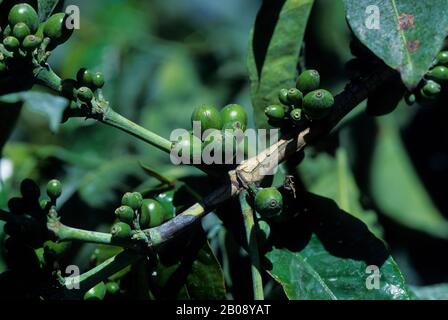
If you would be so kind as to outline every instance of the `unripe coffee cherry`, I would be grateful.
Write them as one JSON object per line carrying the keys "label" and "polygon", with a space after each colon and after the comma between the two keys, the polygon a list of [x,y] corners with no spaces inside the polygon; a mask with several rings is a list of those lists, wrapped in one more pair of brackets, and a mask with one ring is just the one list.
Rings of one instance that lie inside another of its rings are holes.
{"label": "unripe coffee cherry", "polygon": [[80,87],[77,92],[77,97],[83,102],[87,103],[91,102],[94,96],[94,95],[91,89],[83,86],[84,87]]}
{"label": "unripe coffee cherry", "polygon": [[267,117],[271,120],[275,120],[277,121],[282,120],[285,116],[285,110],[284,106],[278,105],[271,105],[265,108],[265,113]]}
{"label": "unripe coffee cherry", "polygon": [[288,96],[288,89],[281,89],[279,92],[279,99],[280,103],[284,104],[282,105],[287,105],[287,106],[289,105]]}
{"label": "unripe coffee cherry", "polygon": [[141,207],[140,224],[140,228],[156,227],[162,224],[165,220],[166,213],[165,209],[157,200],[151,199],[144,199]]}
{"label": "unripe coffee cherry", "polygon": [[433,97],[437,95],[441,92],[441,86],[437,82],[430,80],[428,80],[422,89],[423,92],[426,96]]}
{"label": "unripe coffee cherry", "polygon": [[42,40],[41,38],[34,35],[29,35],[25,37],[22,43],[22,45],[23,49],[29,52],[33,51],[35,49],[41,44]]}
{"label": "unripe coffee cherry", "polygon": [[76,78],[78,82],[81,86],[92,87],[93,83],[93,73],[89,70],[85,68],[81,68],[77,73]]}
{"label": "unripe coffee cherry", "polygon": [[13,28],[12,35],[18,39],[20,41],[22,40],[31,33],[30,29],[25,23],[21,22],[19,23],[17,23]]}
{"label": "unripe coffee cherry", "polygon": [[92,83],[95,88],[101,88],[103,87],[105,83],[104,76],[101,72],[98,72],[94,74],[92,79]]}
{"label": "unripe coffee cherry", "polygon": [[257,192],[255,199],[255,208],[258,213],[263,217],[267,218],[271,218],[280,215],[283,209],[283,199],[281,193],[275,188],[266,188]]}
{"label": "unripe coffee cherry", "polygon": [[39,20],[38,15],[34,8],[28,4],[23,3],[13,6],[9,13],[8,18],[9,23],[12,27],[19,23],[25,23],[28,27],[30,29],[31,33],[35,33],[37,31],[39,24]]}
{"label": "unripe coffee cherry", "polygon": [[305,71],[299,75],[296,85],[297,89],[298,89],[304,94],[318,89],[320,85],[320,75],[318,71],[316,70],[307,70]]}
{"label": "unripe coffee cherry", "polygon": [[303,94],[302,93],[299,89],[296,88],[292,88],[288,90],[288,95],[287,97],[289,104],[296,106],[298,106],[298,107],[302,105],[303,98]]}
{"label": "unripe coffee cherry", "polygon": [[138,192],[128,192],[124,194],[122,198],[122,205],[127,206],[134,210],[138,210],[142,205],[143,198],[141,194]]}
{"label": "unripe coffee cherry", "polygon": [[222,124],[221,115],[215,106],[206,104],[196,107],[193,112],[191,118],[191,123],[196,122],[200,122],[201,126],[201,134],[207,130],[212,129],[222,130]]}
{"label": "unripe coffee cherry", "polygon": [[133,209],[131,207],[123,205],[124,206],[121,206],[115,210],[115,213],[118,219],[122,222],[126,223],[130,225],[133,223],[135,213]]}
{"label": "unripe coffee cherry", "polygon": [[52,199],[56,199],[59,198],[62,192],[62,186],[59,180],[54,179],[50,181],[49,181],[47,185],[47,192],[48,196]]}
{"label": "unripe coffee cherry", "polygon": [[66,25],[66,20],[68,16],[64,13],[58,13],[53,15],[49,18],[45,24],[43,31],[46,37],[50,38],[53,45],[59,45],[67,41],[70,37],[73,32],[73,29],[68,29]]}
{"label": "unripe coffee cherry", "polygon": [[19,48],[20,44],[19,40],[16,38],[12,36],[9,36],[3,39],[3,44],[5,48],[9,51],[13,52],[17,50]]}
{"label": "unripe coffee cherry", "polygon": [[334,103],[334,98],[332,94],[328,91],[323,89],[319,89],[311,92],[307,94],[304,98],[303,109],[307,116],[314,120],[320,119],[328,115]]}
{"label": "unripe coffee cherry", "polygon": [[181,158],[185,160],[190,159],[200,159],[202,155],[202,141],[196,136],[189,132],[179,137],[178,141],[174,141],[173,144],[172,155],[176,157]]}
{"label": "unripe coffee cherry", "polygon": [[302,117],[302,111],[299,109],[293,109],[290,113],[290,117],[291,121],[295,124],[298,124]]}
{"label": "unripe coffee cherry", "polygon": [[103,283],[105,282],[100,282],[94,287],[87,291],[84,296],[84,300],[102,300],[105,298],[107,290],[106,285]]}
{"label": "unripe coffee cherry", "polygon": [[221,110],[221,117],[223,125],[223,127],[227,124],[237,123],[239,124],[237,128],[238,129],[242,129],[240,130],[245,131],[247,127],[247,114],[245,110],[241,105],[237,104],[230,104],[226,106]]}
{"label": "unripe coffee cherry", "polygon": [[107,294],[114,295],[115,295],[120,292],[120,287],[117,282],[111,281],[112,282],[108,282],[106,285]]}
{"label": "unripe coffee cherry", "polygon": [[442,65],[447,67],[448,65],[448,51],[443,51],[439,53],[436,58],[436,64],[438,65]]}
{"label": "unripe coffee cherry", "polygon": [[407,92],[404,97],[406,104],[408,104],[410,106],[416,103],[416,99],[417,101],[415,94],[411,93],[412,92]]}
{"label": "unripe coffee cherry", "polygon": [[427,77],[432,80],[439,82],[447,82],[448,80],[448,68],[444,66],[436,66],[436,67],[432,69],[427,73]]}
{"label": "unripe coffee cherry", "polygon": [[131,226],[123,222],[118,222],[114,224],[111,229],[111,233],[113,237],[121,239],[125,239],[130,238],[132,231]]}

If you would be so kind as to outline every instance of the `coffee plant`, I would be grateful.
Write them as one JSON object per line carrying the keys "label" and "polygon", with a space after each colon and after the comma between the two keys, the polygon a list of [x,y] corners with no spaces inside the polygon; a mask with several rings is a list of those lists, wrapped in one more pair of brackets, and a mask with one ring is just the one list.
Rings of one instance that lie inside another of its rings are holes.
{"label": "coffee plant", "polygon": [[[181,1],[73,1],[79,11],[60,0],[0,0],[0,173],[0,298],[106,300],[135,299],[256,299],[439,299],[448,297],[446,262],[439,262],[448,241],[447,203],[444,194],[447,171],[446,128],[448,69],[448,0],[284,0],[220,1],[215,7],[205,0],[183,5]],[[246,29],[250,44],[245,50],[239,39]],[[267,133],[267,146],[260,138]]]}

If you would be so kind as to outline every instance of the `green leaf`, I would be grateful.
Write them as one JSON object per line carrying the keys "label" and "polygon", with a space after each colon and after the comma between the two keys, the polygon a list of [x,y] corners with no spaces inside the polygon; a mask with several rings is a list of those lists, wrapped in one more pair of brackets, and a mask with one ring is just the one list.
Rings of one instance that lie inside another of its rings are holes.
{"label": "green leaf", "polygon": [[[409,0],[344,0],[347,19],[353,31],[358,39],[389,66],[400,72],[404,84],[410,89],[416,87],[431,65],[437,53],[441,50],[444,39],[448,34],[448,16],[442,8],[448,7],[448,0],[435,0],[431,1]],[[378,28],[371,28],[373,20],[368,20],[375,17],[375,11],[368,11],[368,8],[375,8],[379,8],[378,17]]]}
{"label": "green leaf", "polygon": [[308,19],[314,0],[288,0],[278,1],[264,1],[256,20],[251,37],[248,60],[248,66],[251,85],[251,93],[256,127],[268,127],[264,111],[265,107],[274,103],[278,103],[278,93],[280,89],[294,87],[297,74],[297,65],[299,61],[301,47]]}
{"label": "green leaf", "polygon": [[365,210],[360,203],[360,193],[352,172],[349,166],[347,152],[342,146],[336,152],[336,159],[327,154],[321,153],[315,158],[307,159],[299,166],[299,170],[304,183],[308,191],[334,200],[341,209],[351,214],[362,221],[368,226],[370,231],[378,237],[382,239],[382,229],[378,222],[377,215],[373,210]]}
{"label": "green leaf", "polygon": [[108,204],[113,204],[117,198],[117,192],[124,193],[129,186],[127,185],[126,181],[130,176],[139,177],[143,177],[143,173],[138,163],[138,159],[135,157],[127,157],[109,161],[105,161],[103,165],[97,168],[89,173],[81,179],[79,189],[80,196],[86,203],[95,208],[98,208]]}
{"label": "green leaf", "polygon": [[397,222],[409,228],[447,239],[448,237],[448,223],[433,203],[429,195],[422,184],[414,168],[399,134],[399,126],[393,115],[378,119],[379,133],[372,157],[372,165],[370,171],[370,188],[372,197],[381,211]]}
{"label": "green leaf", "polygon": [[411,286],[411,289],[415,294],[418,299],[425,300],[448,300],[448,284],[446,283],[441,283],[443,284],[438,284],[427,286],[421,287]]}
{"label": "green leaf", "polygon": [[226,297],[226,293],[223,272],[219,263],[216,257],[212,251],[208,242],[204,246],[198,253],[196,260],[192,264],[190,273],[187,278],[186,284],[190,297],[199,300],[224,300]]}
{"label": "green leaf", "polygon": [[[333,200],[310,194],[306,194],[303,199],[310,211],[299,218],[273,230],[273,249],[266,254],[270,264],[267,271],[276,281],[280,283],[289,299],[301,299],[305,300],[324,299],[334,300],[339,299],[356,299],[361,300],[382,299],[410,299],[411,297],[403,277],[397,265],[386,249],[384,243],[369,232],[366,226],[359,220],[338,208]],[[375,288],[374,273],[368,270],[368,266],[376,266],[380,276],[378,286]]]}
{"label": "green leaf", "polygon": [[33,111],[40,113],[44,115],[48,118],[50,128],[53,132],[57,132],[62,118],[63,113],[69,103],[67,99],[60,97],[40,92],[26,91],[24,92],[14,93],[6,95],[0,97],[0,102],[9,103],[14,103],[23,102],[25,107],[29,108]]}
{"label": "green leaf", "polygon": [[42,22],[46,21],[48,17],[52,16],[51,15],[59,4],[60,0],[38,0],[38,10],[39,20]]}

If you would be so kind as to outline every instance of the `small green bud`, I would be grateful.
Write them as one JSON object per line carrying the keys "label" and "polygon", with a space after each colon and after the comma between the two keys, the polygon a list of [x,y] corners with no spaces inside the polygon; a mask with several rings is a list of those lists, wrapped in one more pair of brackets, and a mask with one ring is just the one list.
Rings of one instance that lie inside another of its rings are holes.
{"label": "small green bud", "polygon": [[448,80],[448,68],[444,66],[436,66],[427,73],[427,77],[432,80],[439,82],[447,82]]}
{"label": "small green bud", "polygon": [[30,52],[37,48],[40,44],[41,44],[42,40],[41,38],[34,35],[29,35],[25,37],[23,41],[22,46],[26,51]]}
{"label": "small green bud", "polygon": [[291,120],[294,124],[298,124],[302,117],[302,111],[299,109],[294,109],[290,112],[290,116]]}
{"label": "small green bud", "polygon": [[91,89],[87,87],[80,87],[77,92],[77,97],[83,102],[87,103],[91,102],[94,96],[94,95]]}
{"label": "small green bud", "polygon": [[415,94],[408,92],[407,92],[404,97],[406,104],[410,105],[410,106],[416,103],[416,99],[417,101]]}
{"label": "small green bud", "polygon": [[19,41],[23,40],[26,36],[30,35],[30,29],[25,23],[21,22],[18,22],[13,28],[13,33],[12,31],[13,36],[17,38]]}
{"label": "small green bud", "polygon": [[20,44],[19,40],[16,38],[12,36],[9,36],[5,38],[4,37],[3,44],[8,51],[14,52],[19,48]]}
{"label": "small green bud", "polygon": [[59,198],[62,192],[62,186],[60,181],[55,179],[52,180],[47,183],[47,192],[48,196],[52,199],[56,199]]}
{"label": "small green bud", "polygon": [[320,75],[318,71],[316,70],[307,70],[305,71],[299,75],[296,85],[297,89],[298,89],[305,94],[307,93],[318,89],[320,85]]}

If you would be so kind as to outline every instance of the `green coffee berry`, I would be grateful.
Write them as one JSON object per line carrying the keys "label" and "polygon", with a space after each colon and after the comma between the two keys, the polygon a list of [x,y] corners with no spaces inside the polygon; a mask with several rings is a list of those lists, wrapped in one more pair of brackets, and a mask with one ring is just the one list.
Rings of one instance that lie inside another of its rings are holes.
{"label": "green coffee berry", "polygon": [[19,48],[20,44],[19,40],[16,38],[12,36],[9,36],[5,38],[4,37],[3,44],[7,50],[13,52],[17,50]]}
{"label": "green coffee berry", "polygon": [[70,37],[73,32],[73,29],[68,29],[66,25],[66,20],[68,16],[64,13],[58,13],[51,16],[46,22],[43,31],[46,37],[50,38],[53,45],[59,45],[67,41]]}
{"label": "green coffee berry", "polygon": [[432,80],[439,82],[447,82],[448,80],[448,68],[444,66],[436,66],[427,73],[427,77]]}
{"label": "green coffee berry", "polygon": [[91,89],[83,86],[84,87],[80,87],[77,92],[77,97],[83,102],[87,103],[91,102],[94,96],[94,95]]}
{"label": "green coffee berry", "polygon": [[293,109],[290,113],[290,118],[293,123],[296,124],[301,120],[302,116],[302,111],[299,109]]}
{"label": "green coffee berry", "polygon": [[27,36],[26,36],[22,43],[22,47],[27,51],[32,51],[35,49],[41,44],[42,40],[41,38],[34,35],[29,35]]}
{"label": "green coffee berry", "polygon": [[305,94],[318,89],[320,85],[320,75],[318,71],[316,70],[307,70],[302,73],[299,76],[297,81],[296,86],[301,92]]}
{"label": "green coffee berry", "polygon": [[288,95],[287,97],[289,104],[296,106],[301,106],[302,104],[303,99],[303,95],[301,91],[299,89],[295,88],[292,88],[288,90]]}
{"label": "green coffee berry", "polygon": [[133,209],[131,207],[127,206],[121,206],[115,210],[115,213],[118,219],[122,222],[126,223],[130,225],[133,223],[135,213]]}
{"label": "green coffee berry", "polygon": [[100,282],[94,287],[87,291],[84,296],[84,300],[102,300],[105,298],[107,290],[106,285],[103,283],[105,282]]}
{"label": "green coffee berry", "polygon": [[113,237],[121,239],[125,239],[130,238],[132,231],[131,227],[130,225],[123,222],[118,222],[114,224],[111,229],[111,233]]}
{"label": "green coffee berry", "polygon": [[55,179],[52,180],[47,183],[47,192],[48,196],[52,199],[56,199],[59,198],[62,192],[62,186],[60,181]]}
{"label": "green coffee berry", "polygon": [[410,105],[410,106],[416,103],[416,99],[417,101],[415,94],[408,92],[407,92],[404,97],[406,104]]}
{"label": "green coffee berry", "polygon": [[117,282],[111,281],[112,282],[108,282],[106,285],[107,294],[114,295],[115,295],[120,292],[120,288]]}
{"label": "green coffee berry", "polygon": [[142,195],[138,192],[128,192],[124,194],[122,198],[122,205],[127,206],[134,210],[138,210],[142,205],[143,199]]}
{"label": "green coffee berry", "polygon": [[225,106],[221,111],[221,115],[223,126],[227,124],[233,124],[231,123],[237,124],[237,128],[242,130],[243,131],[247,130],[246,129],[248,120],[247,119],[247,114],[245,110],[241,105],[237,104],[232,104]]}
{"label": "green coffee berry", "polygon": [[93,85],[93,73],[89,70],[85,68],[81,68],[77,73],[76,77],[78,82],[81,86],[83,86],[91,88]]}
{"label": "green coffee berry", "polygon": [[271,120],[282,120],[285,116],[285,110],[284,106],[278,105],[271,105],[265,108],[265,113],[267,117]]}
{"label": "green coffee berry", "polygon": [[19,41],[22,40],[31,33],[30,29],[25,23],[21,22],[19,23],[17,23],[13,28],[13,29],[12,33],[14,37],[16,37]]}
{"label": "green coffee berry", "polygon": [[177,157],[186,159],[187,156],[190,159],[199,159],[202,155],[202,140],[197,137],[190,132],[184,135],[180,136],[178,141],[173,142],[173,155],[177,156]]}
{"label": "green coffee berry", "polygon": [[289,105],[288,96],[288,89],[281,89],[279,92],[279,99],[280,103],[282,103],[284,105]]}
{"label": "green coffee berry", "polygon": [[328,115],[334,103],[334,98],[332,94],[328,91],[323,89],[319,89],[311,92],[307,94],[304,98],[303,105],[303,109],[307,116],[314,120],[315,119],[320,119]]}
{"label": "green coffee berry", "polygon": [[101,72],[98,72],[94,74],[92,79],[92,83],[95,88],[101,88],[103,87],[105,83],[104,76]]}
{"label": "green coffee berry", "polygon": [[196,107],[193,112],[191,118],[191,123],[196,122],[200,122],[201,126],[202,133],[210,129],[214,129],[221,130],[222,126],[221,114],[220,113],[215,106],[206,104]]}
{"label": "green coffee berry", "polygon": [[39,20],[38,15],[34,8],[28,4],[23,3],[13,6],[9,13],[8,18],[9,23],[12,27],[19,23],[25,23],[28,27],[30,29],[31,33],[35,33],[37,31],[39,24]]}
{"label": "green coffee berry", "polygon": [[423,86],[422,90],[426,96],[433,97],[437,95],[441,92],[441,88],[440,84],[432,80],[428,80],[424,86]]}
{"label": "green coffee berry", "polygon": [[439,53],[436,58],[436,64],[438,65],[442,65],[447,67],[448,65],[448,51],[443,51]]}
{"label": "green coffee berry", "polygon": [[162,224],[165,220],[166,212],[163,206],[157,201],[153,199],[144,199],[141,207],[140,226],[141,228],[156,227]]}
{"label": "green coffee berry", "polygon": [[283,199],[281,193],[275,188],[266,188],[257,192],[255,199],[255,208],[258,213],[263,217],[267,218],[271,218],[280,215],[282,211],[283,207]]}

